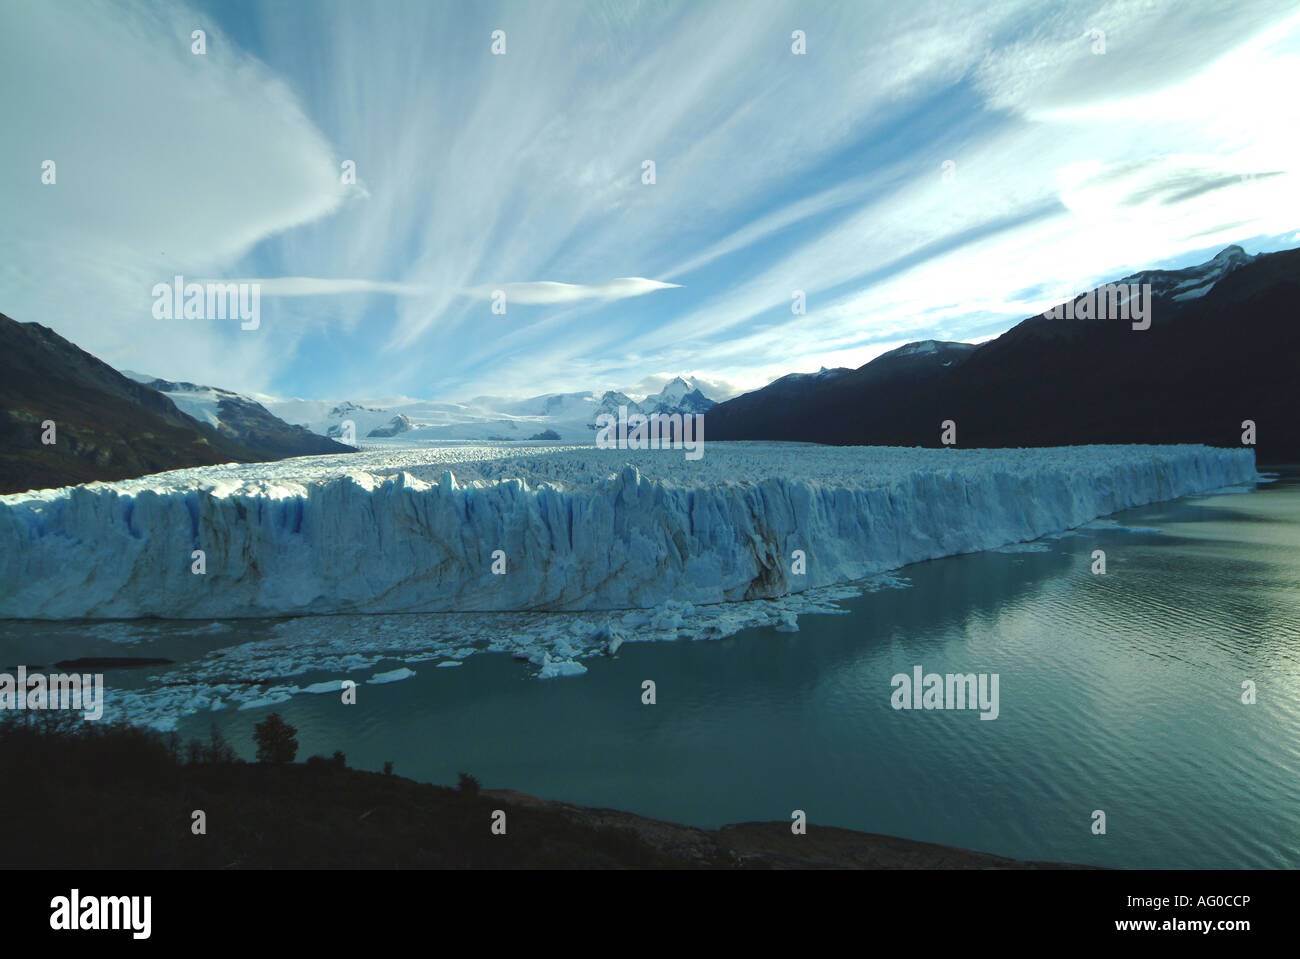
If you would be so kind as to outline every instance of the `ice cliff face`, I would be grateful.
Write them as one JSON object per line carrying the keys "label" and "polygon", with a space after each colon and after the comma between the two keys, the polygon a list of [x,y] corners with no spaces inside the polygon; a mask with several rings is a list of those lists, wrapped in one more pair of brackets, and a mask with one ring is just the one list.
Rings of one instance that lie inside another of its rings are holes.
{"label": "ice cliff face", "polygon": [[[762,598],[856,579],[908,563],[1029,540],[1126,508],[1254,480],[1254,452],[1200,447],[1101,446],[1026,450],[946,450],[713,444],[700,461],[687,461],[680,451],[622,451],[564,447],[408,449],[184,470],[133,480],[0,497],[0,618],[238,617],[347,612],[600,609],[655,606],[670,598],[696,604]],[[194,573],[194,550],[203,550],[205,573]],[[803,551],[805,572],[796,574],[796,551]]]}

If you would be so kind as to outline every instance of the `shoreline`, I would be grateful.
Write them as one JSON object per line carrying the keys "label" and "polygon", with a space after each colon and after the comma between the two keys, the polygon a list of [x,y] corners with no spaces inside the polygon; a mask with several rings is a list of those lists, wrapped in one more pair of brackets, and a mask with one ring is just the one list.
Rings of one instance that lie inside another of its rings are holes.
{"label": "shoreline", "polygon": [[758,869],[1094,869],[1085,865],[1018,860],[989,853],[811,823],[797,836],[788,822],[745,822],[704,829],[616,810],[547,800],[510,789],[480,789],[476,779],[463,775],[459,789],[420,782],[392,774],[351,769],[341,752],[297,762],[244,762],[218,736],[208,745],[193,739],[183,751],[180,739],[121,724],[90,731],[68,723],[0,723],[0,776],[21,786],[0,792],[0,814],[11,831],[0,858],[3,868],[261,869],[265,868]]}
{"label": "shoreline", "polygon": [[1092,865],[1015,859],[981,851],[809,822],[806,835],[794,835],[788,822],[779,821],[730,823],[713,830],[649,818],[620,810],[580,806],[507,790],[483,790],[483,795],[530,807],[548,810],[590,827],[611,827],[627,830],[662,850],[669,851],[703,867],[717,868],[729,858],[737,869],[938,869],[951,870],[984,869],[1017,870],[1050,869],[1090,870],[1106,868]]}

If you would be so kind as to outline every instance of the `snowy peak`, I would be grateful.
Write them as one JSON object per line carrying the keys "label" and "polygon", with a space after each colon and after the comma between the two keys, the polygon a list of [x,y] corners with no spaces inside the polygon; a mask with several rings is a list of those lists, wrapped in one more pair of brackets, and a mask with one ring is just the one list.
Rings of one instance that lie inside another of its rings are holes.
{"label": "snowy peak", "polygon": [[365,406],[349,401],[344,401],[330,410],[328,416],[340,418],[358,413],[383,413],[385,410]]}
{"label": "snowy peak", "polygon": [[974,344],[930,339],[909,343],[881,355],[878,359],[905,357],[932,357],[936,360],[950,360],[956,356],[965,356],[977,348]]}
{"label": "snowy peak", "polygon": [[1166,297],[1176,302],[1182,302],[1203,297],[1223,278],[1257,259],[1247,253],[1239,245],[1230,245],[1205,262],[1178,270],[1155,270],[1143,271],[1123,279],[1120,283],[1150,284],[1152,295],[1156,297]]}
{"label": "snowy peak", "polygon": [[715,406],[716,402],[706,397],[696,384],[678,376],[669,381],[659,393],[646,396],[639,406],[644,413],[702,413]]}
{"label": "snowy peak", "polygon": [[1211,263],[1222,264],[1231,263],[1237,266],[1243,265],[1253,259],[1250,255],[1246,253],[1242,247],[1238,245],[1230,245],[1223,250],[1210,261]]}
{"label": "snowy peak", "polygon": [[937,341],[931,340],[925,340],[908,344],[896,349],[893,353],[900,356],[907,355],[917,355],[934,353],[938,351],[938,346]]}
{"label": "snowy peak", "polygon": [[974,349],[974,345],[965,343],[929,339],[910,343],[890,351],[882,356],[914,356],[946,354],[956,352],[967,352]]}
{"label": "snowy peak", "polygon": [[646,397],[647,401],[672,405],[678,403],[687,395],[693,391],[693,387],[680,376],[673,379],[658,393]]}
{"label": "snowy peak", "polygon": [[603,394],[596,409],[596,415],[607,414],[617,416],[621,407],[626,408],[629,414],[642,413],[642,406],[620,391],[610,390]]}
{"label": "snowy peak", "polygon": [[392,437],[413,429],[413,423],[405,414],[397,413],[386,426],[374,428],[368,432],[367,437]]}

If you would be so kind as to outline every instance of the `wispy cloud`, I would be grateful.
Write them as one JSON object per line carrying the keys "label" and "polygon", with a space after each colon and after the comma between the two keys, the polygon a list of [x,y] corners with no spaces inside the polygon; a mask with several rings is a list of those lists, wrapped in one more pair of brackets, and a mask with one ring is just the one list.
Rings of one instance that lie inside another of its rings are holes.
{"label": "wispy cloud", "polygon": [[[147,4],[0,4],[0,123],[7,147],[0,152],[0,207],[4,212],[0,244],[0,309],[18,319],[45,322],[90,351],[120,365],[217,382],[231,378],[247,384],[270,380],[282,361],[258,339],[208,324],[159,324],[150,315],[150,289],[176,274],[218,273],[230,267],[263,239],[325,218],[347,203],[333,149],[289,87],[273,70],[235,47],[215,22],[179,7]],[[206,53],[194,54],[191,33],[201,24],[206,31]],[[42,181],[46,160],[52,162],[53,182]]]}
{"label": "wispy cloud", "polygon": [[428,292],[424,287],[412,284],[342,278],[335,279],[312,277],[273,277],[269,278],[205,279],[196,282],[256,284],[262,296],[279,297],[331,296],[344,294],[371,293],[404,296],[422,295]]}

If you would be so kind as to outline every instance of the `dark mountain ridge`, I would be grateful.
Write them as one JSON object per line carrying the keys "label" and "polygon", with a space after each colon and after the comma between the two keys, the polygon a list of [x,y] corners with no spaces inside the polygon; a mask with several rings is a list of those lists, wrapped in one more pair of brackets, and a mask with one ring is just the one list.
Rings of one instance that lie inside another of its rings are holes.
{"label": "dark mountain ridge", "polygon": [[791,393],[776,384],[719,405],[706,415],[710,439],[801,440],[840,445],[939,446],[943,420],[956,422],[958,447],[1023,447],[1113,443],[1202,443],[1219,446],[1242,446],[1243,421],[1254,421],[1260,462],[1300,461],[1300,430],[1295,423],[1297,366],[1300,362],[1300,249],[1250,257],[1231,246],[1206,264],[1180,271],[1144,271],[1118,282],[1151,284],[1151,326],[1137,331],[1128,319],[1057,319],[1037,314],[983,345],[936,344],[939,353],[911,351],[915,343],[881,356],[857,370]]}

